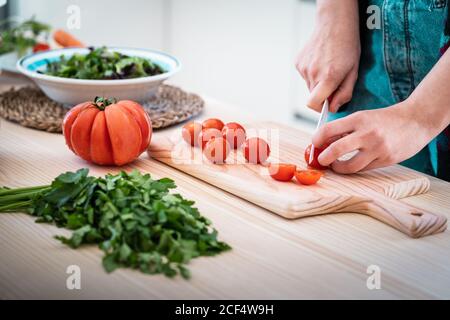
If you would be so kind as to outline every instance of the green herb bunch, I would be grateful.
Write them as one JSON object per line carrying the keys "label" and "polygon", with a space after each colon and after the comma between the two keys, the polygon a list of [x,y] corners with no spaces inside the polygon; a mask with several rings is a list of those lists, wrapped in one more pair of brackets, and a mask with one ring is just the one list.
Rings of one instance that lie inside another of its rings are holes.
{"label": "green herb bunch", "polygon": [[0,24],[0,54],[16,51],[20,57],[27,52],[26,51],[36,45],[38,37],[42,36],[47,37],[50,30],[50,26],[36,21],[33,18],[13,27],[7,27],[14,22],[13,21],[7,20],[3,20]]}
{"label": "green herb bunch", "polygon": [[111,51],[104,47],[92,48],[91,46],[89,54],[75,54],[69,57],[61,56],[58,61],[48,61],[47,68],[44,73],[50,75],[67,78],[104,80],[125,79],[137,78],[160,74],[165,72],[160,66],[147,59],[139,57],[132,57],[117,52]]}
{"label": "green herb bunch", "polygon": [[122,172],[116,175],[109,174],[102,178],[88,176],[88,169],[81,169],[76,172],[68,172],[60,175],[48,186],[14,189],[0,188],[0,212],[9,212],[26,211],[38,218],[36,222],[54,223],[58,226],[74,230],[70,238],[59,236],[55,237],[73,248],[86,244],[96,243],[104,251],[103,266],[109,273],[119,267],[127,267],[139,269],[144,273],[155,274],[162,273],[171,278],[179,273],[185,278],[190,278],[190,272],[185,266],[192,258],[217,254],[231,248],[226,244],[217,240],[217,231],[211,228],[209,221],[193,206],[194,202],[184,199],[180,194],[171,194],[169,190],[176,187],[173,181],[167,178],[153,180],[149,174],[142,174],[135,170],[130,173]]}

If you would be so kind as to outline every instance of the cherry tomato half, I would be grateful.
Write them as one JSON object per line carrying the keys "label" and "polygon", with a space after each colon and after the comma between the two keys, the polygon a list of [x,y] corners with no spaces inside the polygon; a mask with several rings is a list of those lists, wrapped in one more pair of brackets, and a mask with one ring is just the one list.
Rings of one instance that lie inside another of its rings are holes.
{"label": "cherry tomato half", "polygon": [[224,163],[230,152],[230,146],[226,139],[222,138],[223,137],[219,137],[217,138],[213,138],[209,140],[206,144],[204,148],[203,153],[206,157],[210,161],[215,164],[220,164]]}
{"label": "cherry tomato half", "polygon": [[230,122],[232,123],[228,123],[223,127],[222,132],[224,138],[229,142],[230,146],[234,149],[238,149],[244,142],[246,137],[246,133],[244,128],[239,124],[234,122]]}
{"label": "cherry tomato half", "polygon": [[320,164],[318,160],[318,157],[320,154],[326,147],[324,148],[319,148],[315,147],[314,150],[313,159],[311,163],[309,163],[309,161],[312,145],[310,144],[306,149],[304,154],[306,163],[311,167],[312,167],[316,169],[327,169],[327,167]]}
{"label": "cherry tomato half", "polygon": [[324,174],[320,171],[316,170],[296,170],[294,174],[298,182],[304,185],[312,185],[318,182],[322,176]]}
{"label": "cherry tomato half", "polygon": [[266,141],[262,140],[264,139],[253,137],[255,138],[250,138],[246,140],[243,146],[244,150],[244,155],[246,159],[249,163],[257,164],[262,163],[266,161],[270,154],[270,148]]}
{"label": "cherry tomato half", "polygon": [[296,166],[292,164],[278,163],[271,163],[269,166],[269,173],[272,178],[278,181],[282,181],[285,182],[292,180],[293,177],[296,170]]}
{"label": "cherry tomato half", "polygon": [[224,123],[220,120],[215,118],[211,118],[206,120],[202,123],[203,129],[207,129],[212,128],[219,130],[222,130],[224,126]]}
{"label": "cherry tomato half", "polygon": [[185,141],[192,146],[197,146],[198,144],[198,137],[202,130],[202,126],[200,123],[194,122],[190,122],[183,126],[182,131],[182,136]]}
{"label": "cherry tomato half", "polygon": [[213,138],[222,138],[222,134],[220,130],[214,128],[210,128],[208,129],[203,129],[198,136],[197,145],[201,147],[203,149],[207,143],[207,142]]}

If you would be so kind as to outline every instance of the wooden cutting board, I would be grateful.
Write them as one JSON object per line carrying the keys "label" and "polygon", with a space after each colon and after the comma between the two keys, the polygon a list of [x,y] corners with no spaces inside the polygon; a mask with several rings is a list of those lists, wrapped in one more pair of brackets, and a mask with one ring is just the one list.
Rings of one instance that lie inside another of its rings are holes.
{"label": "wooden cutting board", "polygon": [[[160,136],[152,141],[149,151],[151,157],[273,212],[288,219],[292,219],[322,214],[349,212],[365,214],[377,219],[412,237],[416,238],[441,232],[446,229],[446,217],[414,207],[397,200],[410,196],[427,192],[430,184],[426,176],[402,166],[394,166],[351,175],[339,175],[328,169],[318,184],[311,186],[300,185],[294,180],[290,182],[277,182],[270,177],[265,166],[246,163],[241,151],[232,152],[227,159],[227,164],[215,165],[204,159],[199,148],[192,148],[181,139],[181,130],[177,130],[169,136]],[[308,133],[272,122],[246,124],[247,136],[258,136],[268,141],[272,152],[268,161],[293,163],[302,168],[307,168],[303,154],[311,139]]]}

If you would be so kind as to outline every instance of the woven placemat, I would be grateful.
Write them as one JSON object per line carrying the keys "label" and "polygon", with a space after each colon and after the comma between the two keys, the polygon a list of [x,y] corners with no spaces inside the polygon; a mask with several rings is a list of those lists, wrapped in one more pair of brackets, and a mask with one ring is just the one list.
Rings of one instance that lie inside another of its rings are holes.
{"label": "woven placemat", "polygon": [[[62,132],[61,126],[64,116],[68,109],[50,99],[39,89],[35,87],[23,87],[17,89],[13,88],[0,94],[0,116],[6,119],[20,124],[23,126],[50,132],[54,132],[58,133]],[[167,127],[184,121],[196,115],[201,112],[204,106],[204,101],[198,95],[186,92],[177,87],[166,85],[162,85],[155,96],[142,104],[144,108],[148,113],[152,121],[152,125],[154,129]]]}

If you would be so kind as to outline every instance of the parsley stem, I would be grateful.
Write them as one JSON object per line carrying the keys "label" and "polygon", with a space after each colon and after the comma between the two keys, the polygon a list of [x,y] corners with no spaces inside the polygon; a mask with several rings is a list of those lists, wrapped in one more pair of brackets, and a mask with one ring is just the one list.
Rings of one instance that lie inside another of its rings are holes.
{"label": "parsley stem", "polygon": [[19,209],[26,209],[32,204],[32,200],[26,200],[28,201],[16,202],[11,204],[0,206],[0,212],[16,211]]}
{"label": "parsley stem", "polygon": [[41,193],[41,192],[45,191],[50,188],[43,188],[45,189],[40,189],[38,190],[20,193],[16,194],[12,194],[0,196],[0,203],[9,202],[18,200],[29,199],[34,196]]}
{"label": "parsley stem", "polygon": [[0,190],[0,196],[4,196],[6,195],[23,193],[31,191],[45,189],[51,187],[47,185],[48,186],[43,186],[27,187],[11,189]]}

